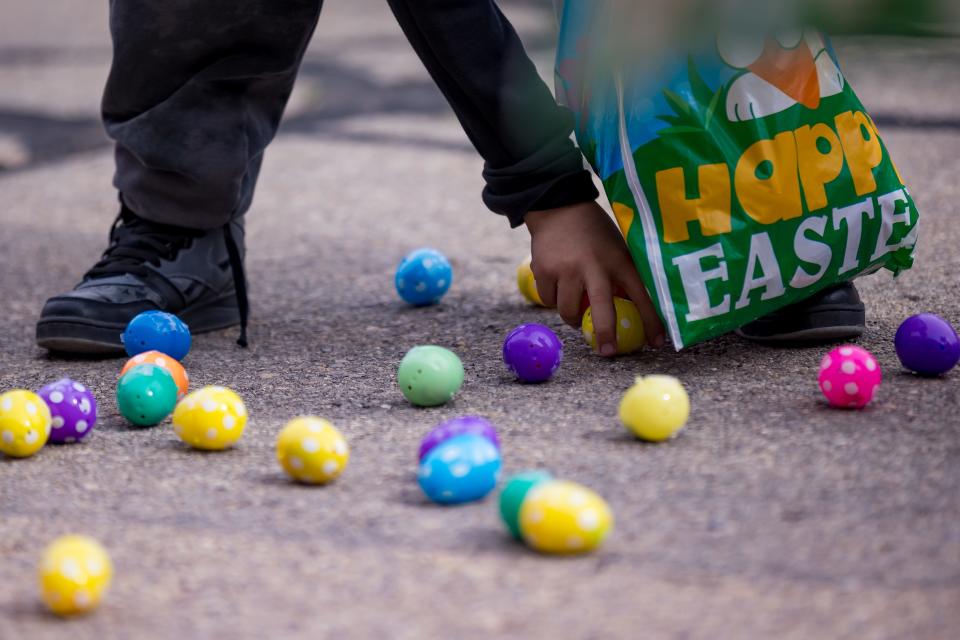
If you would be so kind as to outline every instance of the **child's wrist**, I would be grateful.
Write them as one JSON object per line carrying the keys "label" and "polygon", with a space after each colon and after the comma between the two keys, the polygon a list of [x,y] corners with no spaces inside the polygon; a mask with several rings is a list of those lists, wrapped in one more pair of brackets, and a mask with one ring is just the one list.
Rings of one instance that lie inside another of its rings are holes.
{"label": "child's wrist", "polygon": [[603,213],[596,201],[585,201],[556,208],[530,211],[524,216],[524,221],[529,231],[533,234],[540,228],[548,225],[560,219],[569,218],[568,214],[579,214],[598,210]]}

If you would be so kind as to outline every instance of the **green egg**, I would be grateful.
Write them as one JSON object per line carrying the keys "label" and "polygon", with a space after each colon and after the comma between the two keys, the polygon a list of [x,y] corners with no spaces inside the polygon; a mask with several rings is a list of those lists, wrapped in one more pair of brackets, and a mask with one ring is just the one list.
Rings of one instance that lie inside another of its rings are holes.
{"label": "green egg", "polygon": [[499,497],[499,506],[502,519],[513,537],[518,540],[522,540],[519,514],[525,498],[531,489],[542,482],[554,479],[552,475],[545,471],[534,470],[522,472],[511,477],[504,486]]}
{"label": "green egg", "polygon": [[439,346],[428,345],[415,347],[409,350],[400,363],[397,374],[398,385],[404,396],[413,404],[419,406],[436,406],[448,402],[459,391],[464,379],[464,371],[462,363],[458,356],[451,351]]}
{"label": "green egg", "polygon": [[172,375],[164,368],[148,363],[144,363],[132,368],[119,379],[117,387],[117,402],[120,413],[129,421],[139,426],[151,426],[160,423],[172,412],[177,402],[178,388]]}

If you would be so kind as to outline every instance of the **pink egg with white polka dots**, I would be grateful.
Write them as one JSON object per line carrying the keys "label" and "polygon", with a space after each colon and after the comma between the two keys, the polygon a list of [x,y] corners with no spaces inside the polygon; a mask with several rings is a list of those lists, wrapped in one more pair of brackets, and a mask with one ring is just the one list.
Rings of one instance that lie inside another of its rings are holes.
{"label": "pink egg with white polka dots", "polygon": [[843,345],[832,350],[822,358],[818,380],[821,391],[832,406],[844,408],[862,408],[870,402],[881,381],[881,370],[876,358],[863,348],[852,345]]}

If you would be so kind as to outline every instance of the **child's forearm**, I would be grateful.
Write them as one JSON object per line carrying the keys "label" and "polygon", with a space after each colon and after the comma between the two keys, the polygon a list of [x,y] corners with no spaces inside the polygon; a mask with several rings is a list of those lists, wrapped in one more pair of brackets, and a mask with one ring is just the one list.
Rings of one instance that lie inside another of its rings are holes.
{"label": "child's forearm", "polygon": [[490,209],[508,217],[513,226],[521,225],[527,211],[550,209],[593,200],[598,196],[589,173],[584,169],[581,154],[570,139],[573,123],[571,112],[558,106],[527,55],[514,29],[492,0],[388,0],[406,35],[440,89],[450,103],[471,141],[485,160],[484,177],[487,182],[482,198]]}

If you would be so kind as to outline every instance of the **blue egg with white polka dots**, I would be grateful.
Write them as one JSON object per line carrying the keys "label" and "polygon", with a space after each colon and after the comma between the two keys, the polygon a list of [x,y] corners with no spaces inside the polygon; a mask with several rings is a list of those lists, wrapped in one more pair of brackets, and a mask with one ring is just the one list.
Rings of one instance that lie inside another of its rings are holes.
{"label": "blue egg with white polka dots", "polygon": [[400,263],[395,273],[395,287],[401,298],[410,305],[423,306],[436,304],[448,290],[452,282],[453,272],[449,260],[436,249],[422,248],[409,253]]}
{"label": "blue egg with white polka dots", "polygon": [[121,337],[125,349],[128,355],[132,357],[147,351],[159,351],[179,361],[185,357],[189,351],[191,344],[191,336],[188,326],[174,314],[161,311],[145,311],[134,317],[127,325]]}
{"label": "blue egg with white polka dots", "polygon": [[498,448],[487,438],[479,435],[467,434],[452,438],[437,446],[421,461],[418,471],[418,481],[423,491],[432,501],[442,504],[457,504],[480,500],[489,494],[495,487],[499,478],[501,466],[501,458]]}

